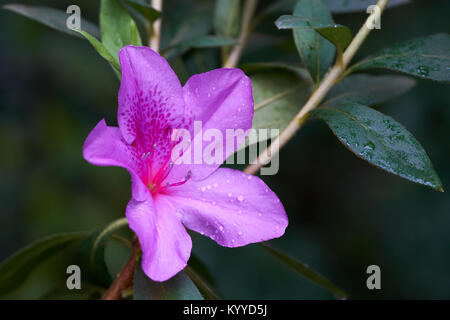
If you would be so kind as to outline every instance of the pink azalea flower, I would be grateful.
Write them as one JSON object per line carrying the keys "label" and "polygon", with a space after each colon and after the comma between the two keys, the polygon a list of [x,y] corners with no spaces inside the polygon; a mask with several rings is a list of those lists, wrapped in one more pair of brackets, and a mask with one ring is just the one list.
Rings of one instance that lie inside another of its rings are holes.
{"label": "pink azalea flower", "polygon": [[[100,121],[86,139],[83,152],[85,159],[92,164],[103,166],[118,166],[127,169],[131,176],[132,184],[132,197],[127,206],[126,213],[130,228],[137,234],[142,250],[142,269],[154,281],[166,281],[185,267],[190,256],[192,241],[185,228],[192,230],[209,237],[220,245],[227,247],[238,247],[279,237],[283,235],[288,222],[284,208],[277,197],[260,178],[227,168],[218,168],[222,163],[206,164],[172,164],[171,153],[174,146],[172,139],[173,130],[183,128],[194,134],[192,121],[202,121],[203,129],[213,128],[222,131],[224,138],[226,129],[251,129],[253,114],[253,100],[250,80],[240,69],[218,69],[192,76],[183,87],[165,59],[147,47],[128,46],[120,50],[119,55],[122,72],[122,79],[118,97],[118,127],[107,126],[104,120]],[[235,151],[243,139],[238,139],[233,149],[223,153],[223,161]],[[193,149],[194,143],[188,147]]]}

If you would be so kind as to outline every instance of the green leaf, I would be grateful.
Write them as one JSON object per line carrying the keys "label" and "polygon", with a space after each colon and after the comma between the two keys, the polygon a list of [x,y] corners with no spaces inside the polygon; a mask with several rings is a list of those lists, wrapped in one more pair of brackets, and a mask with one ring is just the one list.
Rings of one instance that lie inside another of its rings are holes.
{"label": "green leaf", "polygon": [[156,282],[147,277],[142,270],[140,262],[137,264],[134,279],[134,300],[203,300],[201,293],[199,291],[191,279],[187,276],[185,272],[180,272],[172,278],[164,282]]}
{"label": "green leaf", "polygon": [[323,23],[323,21],[318,20],[307,17],[303,17],[291,15],[282,15],[275,21],[275,25],[276,25],[278,29],[296,29],[294,28],[311,29],[335,25],[331,24]]}
{"label": "green leaf", "polygon": [[80,253],[82,260],[84,270],[88,277],[92,278],[93,281],[106,286],[110,284],[112,280],[105,262],[105,250],[106,244],[111,234],[120,228],[126,226],[128,223],[126,218],[122,218],[111,223],[102,229],[91,234],[82,244],[80,249]]}
{"label": "green leaf", "polygon": [[184,271],[189,277],[193,282],[197,288],[200,292],[204,299],[209,300],[217,300],[221,299],[219,297],[214,291],[204,278],[193,268],[189,266],[187,266]]}
{"label": "green leaf", "polygon": [[299,64],[291,63],[290,64],[279,62],[260,62],[258,63],[245,63],[240,65],[240,68],[247,74],[254,74],[261,71],[266,71],[270,70],[273,71],[282,70],[290,71],[297,75],[301,79],[311,82],[311,79],[308,71]]}
{"label": "green leaf", "polygon": [[120,1],[114,0],[101,0],[100,19],[101,41],[103,45],[109,52],[119,65],[118,53],[120,49],[128,45],[132,45],[141,46],[142,44],[140,36],[134,21]]}
{"label": "green leaf", "polygon": [[151,7],[150,2],[151,1],[145,0],[124,0],[125,3],[129,5],[140,13],[146,18],[147,22],[151,23],[153,22],[160,17],[161,13],[155,9]]}
{"label": "green leaf", "polygon": [[234,45],[236,42],[236,40],[232,38],[228,37],[220,36],[205,36],[197,38],[186,41],[186,45],[189,47],[196,48],[221,47],[222,46]]}
{"label": "green leaf", "polygon": [[226,46],[236,44],[236,40],[228,37],[216,36],[202,36],[197,38],[185,40],[172,47],[169,47],[161,51],[161,54],[168,59],[174,60],[184,53],[190,49],[197,48],[209,48]]}
{"label": "green leaf", "polygon": [[309,18],[305,18],[289,15],[283,15],[274,22],[278,29],[313,29],[333,44],[337,49],[340,56],[343,52],[350,43],[352,39],[351,30],[347,27],[342,25],[334,24],[323,24],[318,20],[314,20]]}
{"label": "green leaf", "polygon": [[[342,13],[355,12],[366,11],[369,6],[377,4],[377,0],[321,0],[329,9],[333,13]],[[271,1],[271,4],[264,8],[258,16],[258,18],[271,14],[277,14],[291,11],[294,7],[297,0],[278,0],[276,1]],[[388,8],[393,7],[404,4],[410,3],[412,0],[390,0],[387,6]]]}
{"label": "green leaf", "polygon": [[39,300],[99,300],[104,289],[100,287],[84,282],[81,283],[81,289],[73,290],[68,289],[65,282],[58,284],[47,291],[39,297]]}
{"label": "green leaf", "polygon": [[[166,50],[170,48],[176,48],[179,43],[205,36],[212,30],[212,24],[213,8],[210,1],[205,2],[203,1],[199,2],[190,0],[173,0],[175,1],[165,2],[164,6],[162,22],[161,47],[162,50]],[[172,52],[167,55],[170,59],[177,54],[176,49]]]}
{"label": "green leaf", "polygon": [[[318,83],[329,68],[333,62],[334,58],[335,50],[334,46],[312,29],[304,28],[297,28],[293,30],[294,39],[296,46],[302,60],[309,71],[313,80]],[[294,9],[293,15],[311,19],[325,25],[333,25],[334,23],[330,13],[326,6],[319,0],[299,0]],[[309,22],[305,21],[303,25],[308,26]]]}
{"label": "green leaf", "polygon": [[[294,72],[282,69],[274,70],[270,70],[256,72],[250,75],[254,102],[254,114],[252,128],[257,129],[278,129],[282,131],[298,112],[307,100],[312,90],[311,83],[302,79]],[[266,140],[259,137],[261,141]]]}
{"label": "green leaf", "polygon": [[332,106],[347,103],[357,103],[370,106],[380,104],[403,94],[410,90],[415,85],[416,81],[411,78],[403,76],[389,75],[377,76],[365,74],[355,74],[345,78],[331,89],[328,96],[329,98],[323,104],[327,106]]}
{"label": "green leaf", "polygon": [[358,156],[379,168],[414,182],[442,191],[442,184],[431,163],[425,151],[416,139],[400,124],[393,119],[375,110],[363,105],[355,103],[349,103],[331,107],[325,106],[312,111],[312,116],[324,120],[340,141],[350,150]]}
{"label": "green leaf", "polygon": [[235,37],[238,35],[240,27],[240,0],[216,0],[216,3],[214,13],[214,30],[217,35],[229,37]]}
{"label": "green leaf", "polygon": [[120,74],[121,72],[121,68],[119,63],[117,59],[114,58],[106,47],[98,40],[94,37],[92,36],[88,33],[82,30],[75,30],[84,36],[91,44],[98,53],[111,64],[116,71]]}
{"label": "green leaf", "polygon": [[[78,33],[73,30],[67,28],[66,23],[69,16],[66,12],[52,8],[41,6],[34,6],[18,4],[8,4],[3,6],[3,8],[14,12],[24,16],[41,23],[47,26],[56,30],[61,31],[74,36],[81,37]],[[97,36],[101,35],[100,34],[98,27],[92,23],[82,18],[81,19],[81,28],[90,34]]]}
{"label": "green leaf", "polygon": [[[344,13],[355,12],[366,11],[369,6],[377,4],[377,0],[323,0],[324,2],[333,13]],[[389,0],[387,7],[394,7],[412,2],[409,0]]]}
{"label": "green leaf", "polygon": [[0,295],[6,294],[10,291],[19,287],[27,278],[32,271],[45,260],[51,257],[65,248],[69,245],[87,236],[87,233],[83,232],[75,232],[73,233],[63,233],[50,236],[33,243],[16,253],[12,256],[4,261],[0,265]]}
{"label": "green leaf", "polygon": [[332,43],[336,48],[338,52],[339,57],[341,57],[344,51],[352,41],[352,36],[351,32],[349,28],[345,26],[335,24],[316,28],[313,29],[317,32]]}
{"label": "green leaf", "polygon": [[283,253],[264,243],[260,243],[261,246],[282,263],[284,264],[310,281],[324,288],[329,291],[338,299],[347,299],[347,293],[338,287],[329,280],[324,277],[320,274],[313,270],[308,266],[301,262]]}
{"label": "green leaf", "polygon": [[419,78],[445,82],[450,82],[450,35],[445,33],[440,33],[406,41],[383,49],[363,60],[351,67],[348,72],[360,70],[379,68],[410,74]]}

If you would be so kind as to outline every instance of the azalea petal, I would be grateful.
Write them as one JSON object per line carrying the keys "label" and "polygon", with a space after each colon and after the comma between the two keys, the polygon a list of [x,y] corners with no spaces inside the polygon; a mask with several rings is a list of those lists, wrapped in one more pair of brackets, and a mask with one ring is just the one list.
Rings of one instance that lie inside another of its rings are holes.
{"label": "azalea petal", "polygon": [[165,59],[156,52],[147,47],[126,46],[119,51],[119,56],[122,73],[122,79],[119,91],[118,124],[124,138],[129,144],[134,142],[141,155],[151,153],[152,172],[157,172],[169,159],[172,146],[171,137],[172,129],[181,127],[184,122],[184,104],[182,88],[177,77]]}
{"label": "azalea petal", "polygon": [[149,190],[142,182],[140,178],[140,168],[136,160],[136,150],[125,142],[118,128],[116,127],[108,127],[105,121],[101,120],[91,132],[86,139],[83,148],[83,157],[90,163],[101,166],[117,166],[122,167],[128,170],[132,179],[132,193],[134,198],[138,200],[146,199],[150,194]]}
{"label": "azalea petal", "polygon": [[183,225],[175,214],[175,210],[171,203],[157,197],[154,202],[150,196],[147,200],[141,202],[131,199],[126,210],[126,216],[128,220],[130,228],[137,234],[142,250],[142,268],[146,275],[155,281],[165,281],[177,274],[180,271],[184,269],[190,256],[192,245],[191,239]]}
{"label": "azalea petal", "polygon": [[279,237],[284,234],[288,221],[285,211],[280,201],[277,197],[260,178],[245,174],[236,170],[225,168],[220,168],[206,179],[202,181],[189,181],[181,186],[169,188],[166,194],[161,196],[167,197],[181,211],[183,224],[188,228],[207,236],[214,240],[220,245],[228,247],[238,247]]}
{"label": "azalea petal", "polygon": [[[185,175],[188,170],[192,172],[192,179],[197,180],[204,179],[218,168],[229,155],[233,154],[244,141],[248,129],[252,127],[253,111],[253,99],[250,79],[239,69],[226,69],[222,68],[193,76],[188,80],[183,88],[186,111],[186,118],[191,119],[190,133],[193,141],[190,146],[190,164],[178,165],[173,169],[172,179],[176,180]],[[207,130],[215,129],[221,135],[222,139],[211,138],[211,141],[199,142],[203,137],[195,132],[193,127],[194,121],[201,121],[203,136]],[[217,161],[211,159],[213,163],[207,163],[205,156],[200,163],[196,162],[196,154],[204,155],[206,147],[211,149],[220,148],[221,152]],[[236,139],[226,139],[226,129],[241,129],[244,134],[238,135]]]}

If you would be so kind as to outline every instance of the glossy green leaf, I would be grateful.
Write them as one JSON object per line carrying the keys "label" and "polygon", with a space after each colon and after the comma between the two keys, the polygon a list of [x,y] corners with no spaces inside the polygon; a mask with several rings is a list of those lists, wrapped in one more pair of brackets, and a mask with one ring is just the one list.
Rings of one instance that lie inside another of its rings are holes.
{"label": "glossy green leaf", "polygon": [[284,15],[275,20],[275,25],[280,29],[298,29],[296,28],[305,29],[313,29],[333,44],[337,49],[340,56],[346,48],[350,43],[352,39],[351,30],[347,27],[342,25],[334,24],[324,24],[317,20],[289,15]]}
{"label": "glossy green leaf", "polygon": [[350,68],[349,72],[360,70],[379,68],[406,73],[424,79],[428,79],[445,82],[450,82],[450,35],[445,33],[431,35],[402,42],[383,49],[361,61]]}
{"label": "glossy green leaf", "polygon": [[335,24],[327,24],[320,20],[313,19],[308,17],[303,17],[292,15],[282,15],[275,21],[275,25],[276,25],[278,29],[293,29],[297,28],[306,29],[311,29],[324,27],[333,25]]}
{"label": "glossy green leaf", "polygon": [[329,280],[324,277],[320,274],[312,269],[310,267],[294,258],[287,255],[283,253],[264,243],[260,243],[261,246],[273,256],[281,262],[310,281],[324,288],[329,291],[338,299],[347,299],[347,293],[338,287]]}
{"label": "glossy green leaf", "polygon": [[200,292],[204,299],[209,300],[217,300],[221,299],[219,297],[214,291],[210,285],[195,269],[190,266],[187,266],[184,271],[189,277],[193,282],[197,288]]}
{"label": "glossy green leaf", "polygon": [[332,43],[336,48],[340,57],[342,55],[344,51],[352,41],[352,36],[351,32],[349,28],[345,26],[335,24],[332,25],[314,28],[314,30]]}
{"label": "glossy green leaf", "polygon": [[82,232],[75,232],[73,233],[63,233],[50,236],[33,243],[19,251],[9,258],[4,261],[0,264],[0,295],[3,295],[14,289],[19,287],[27,278],[32,271],[45,260],[48,259],[65,248],[69,245],[86,237],[88,233]]}
{"label": "glossy green leaf", "polygon": [[[355,12],[366,11],[369,6],[377,4],[377,0],[323,0],[324,2],[333,13],[344,13]],[[394,7],[412,2],[409,0],[389,0],[387,7]]]}
{"label": "glossy green leaf", "polygon": [[201,37],[190,40],[187,43],[189,47],[196,48],[201,48],[216,47],[234,45],[236,42],[236,40],[232,38],[228,37],[218,36],[203,36],[205,37]]}
{"label": "glossy green leaf", "polygon": [[[311,83],[302,79],[294,72],[280,69],[276,70],[270,70],[256,72],[250,75],[254,102],[254,114],[252,128],[257,129],[279,129],[281,132],[293,118],[308,99],[312,89]],[[259,136],[259,141],[265,140]]]}
{"label": "glossy green leaf", "polygon": [[97,39],[86,32],[81,30],[75,30],[84,36],[91,44],[98,53],[111,64],[116,71],[120,74],[121,70],[120,64],[119,64],[118,60],[113,57],[108,49],[98,40]]}
{"label": "glossy green leaf", "polygon": [[134,279],[134,299],[137,300],[203,300],[203,297],[193,282],[185,272],[180,272],[172,278],[164,282],[156,282],[147,277],[142,270],[140,262],[137,264]]}
{"label": "glossy green leaf", "polygon": [[240,27],[240,0],[216,0],[213,25],[214,25],[214,30],[217,35],[229,37],[235,37],[238,35]]}
{"label": "glossy green leaf", "polygon": [[300,65],[302,64],[289,63],[291,64],[280,62],[260,62],[258,63],[245,63],[240,65],[240,68],[247,74],[254,74],[258,72],[283,70],[281,71],[290,71],[297,75],[302,80],[311,82],[312,81],[309,74],[307,70]]}
{"label": "glossy green leaf", "polygon": [[[80,37],[80,35],[72,30],[67,28],[66,23],[69,16],[66,12],[52,8],[41,6],[34,6],[18,4],[8,4],[3,6],[3,8],[14,12],[24,16],[41,23],[56,30],[61,31],[74,36]],[[82,18],[81,19],[81,29],[95,36],[99,36],[100,34],[98,27],[92,23]]]}
{"label": "glossy green leaf", "polygon": [[169,47],[161,51],[161,54],[168,59],[174,60],[180,55],[184,53],[190,49],[197,48],[207,48],[220,47],[232,45],[237,42],[233,39],[228,37],[216,36],[210,35],[212,36],[202,36],[197,38],[191,39],[186,40],[179,43],[173,47]]}
{"label": "glossy green leaf", "polygon": [[[332,13],[340,13],[357,12],[366,11],[369,6],[377,3],[377,0],[321,0],[328,8]],[[258,18],[271,14],[283,13],[292,11],[295,5],[298,0],[277,0],[272,2],[258,14]],[[398,6],[404,4],[410,3],[412,0],[390,0],[388,3],[387,8]]]}
{"label": "glossy green leaf", "polygon": [[415,85],[416,81],[410,77],[391,75],[387,75],[377,76],[365,74],[355,74],[347,77],[333,87],[327,97],[329,98],[322,104],[329,106],[338,105],[346,103],[357,103],[370,106],[380,104],[403,94],[410,90]]}
{"label": "glossy green leaf", "polygon": [[120,49],[128,45],[135,45],[139,46],[142,45],[141,39],[135,23],[120,1],[114,0],[102,0],[100,10],[100,19],[101,41],[104,47],[107,48],[112,57],[117,61],[117,65],[119,65],[118,53]]}
{"label": "glossy green leaf", "polygon": [[216,36],[210,35],[212,36],[203,36],[196,38],[190,39],[179,43],[178,46],[181,48],[189,49],[190,48],[204,48],[219,47],[223,46],[232,45],[236,43],[236,40],[232,38],[220,36]]}
{"label": "glossy green leaf", "polygon": [[169,2],[165,2],[164,6],[162,22],[161,47],[162,50],[166,50],[169,48],[175,48],[167,56],[170,58],[176,55],[178,50],[177,45],[185,41],[199,38],[208,35],[212,29],[213,2],[209,1],[202,1],[198,2],[191,0],[174,0]]}
{"label": "glossy green leaf", "polygon": [[128,224],[126,218],[122,218],[109,224],[105,227],[91,234],[82,244],[80,251],[81,259],[82,257],[83,269],[88,277],[92,278],[93,281],[106,286],[110,284],[112,280],[105,262],[105,248],[108,240],[112,233],[125,226]]}
{"label": "glossy green leaf", "polygon": [[432,165],[425,151],[417,140],[400,124],[390,117],[366,106],[355,103],[344,103],[344,104],[331,107],[325,106],[311,111],[313,117],[324,120],[340,141],[350,150],[358,156],[372,164],[386,171],[416,183],[424,185],[442,191],[442,184]]}
{"label": "glossy green leaf", "polygon": [[[302,60],[309,71],[313,80],[317,83],[321,80],[323,76],[327,71],[333,62],[335,53],[335,47],[328,41],[316,32],[315,30],[306,28],[295,28],[293,31],[294,38],[296,46]],[[333,25],[334,23],[331,14],[325,5],[319,0],[299,0],[294,9],[293,15],[298,17],[311,19],[323,25]],[[308,26],[309,22],[305,20],[304,25]]]}
{"label": "glossy green leaf", "polygon": [[152,1],[144,0],[124,0],[125,3],[129,5],[140,13],[146,18],[147,22],[151,23],[155,21],[156,19],[160,17],[161,13],[152,7],[151,8],[150,2]]}

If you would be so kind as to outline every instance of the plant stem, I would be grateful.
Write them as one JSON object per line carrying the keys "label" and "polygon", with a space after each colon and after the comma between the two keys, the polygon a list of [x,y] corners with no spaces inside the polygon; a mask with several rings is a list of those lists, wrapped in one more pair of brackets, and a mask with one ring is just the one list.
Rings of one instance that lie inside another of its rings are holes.
{"label": "plant stem", "polygon": [[268,163],[271,159],[296,133],[303,125],[307,119],[309,112],[318,106],[329,91],[336,83],[344,72],[349,63],[371,31],[366,24],[371,21],[375,15],[381,15],[389,0],[379,0],[377,4],[379,10],[373,10],[371,14],[366,21],[343,54],[342,60],[338,60],[328,73],[303,107],[276,139],[272,142],[270,146],[261,153],[254,164],[251,164],[243,171],[248,174],[255,174],[263,165]]}
{"label": "plant stem", "polygon": [[[162,17],[159,17],[153,24],[152,31],[153,31],[151,35],[149,40],[149,44],[150,48],[157,52],[159,52],[160,42],[160,33],[161,29]],[[151,3],[152,7],[160,12],[162,12],[162,0],[152,0]]]}
{"label": "plant stem", "polygon": [[102,297],[102,300],[117,300],[121,299],[122,291],[129,288],[133,285],[133,280],[137,262],[140,251],[139,241],[135,238],[133,242],[133,246],[132,253],[126,264],[122,270],[114,281]]}
{"label": "plant stem", "polygon": [[223,66],[225,68],[233,68],[237,65],[240,58],[248,36],[250,32],[251,23],[257,4],[257,0],[246,0],[243,11],[242,21],[241,26],[241,30],[238,39],[237,44],[233,48]]}

